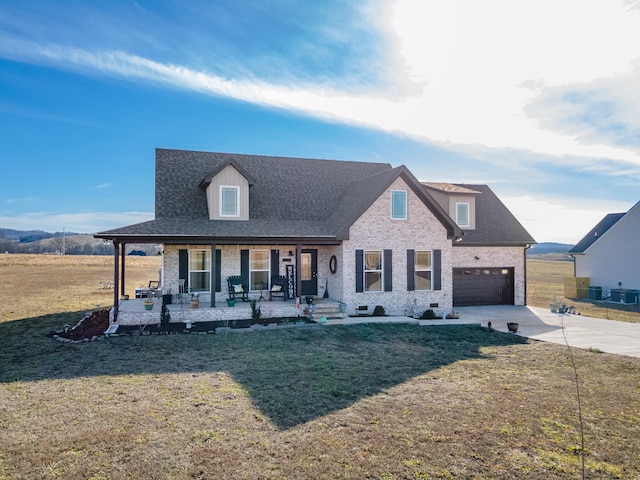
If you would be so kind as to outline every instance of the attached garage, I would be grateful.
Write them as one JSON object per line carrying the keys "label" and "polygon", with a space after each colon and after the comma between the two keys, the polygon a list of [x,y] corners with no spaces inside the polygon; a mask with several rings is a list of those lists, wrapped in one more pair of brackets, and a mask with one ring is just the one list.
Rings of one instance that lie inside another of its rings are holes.
{"label": "attached garage", "polygon": [[491,268],[453,268],[453,306],[459,306],[492,305],[514,305],[514,267],[493,267]]}

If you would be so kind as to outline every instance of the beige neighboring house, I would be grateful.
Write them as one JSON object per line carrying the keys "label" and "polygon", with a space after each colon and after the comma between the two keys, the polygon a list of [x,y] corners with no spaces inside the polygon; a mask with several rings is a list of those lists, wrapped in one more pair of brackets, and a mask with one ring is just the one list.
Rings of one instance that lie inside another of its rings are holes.
{"label": "beige neighboring house", "polygon": [[589,279],[589,297],[594,300],[607,299],[618,302],[631,303],[640,303],[640,201],[625,213],[609,213],[575,245],[568,253],[574,258],[574,277]]}
{"label": "beige neighboring house", "polygon": [[163,244],[161,289],[175,293],[183,286],[187,291],[199,293],[201,307],[205,305],[208,312],[199,312],[199,319],[217,319],[229,293],[227,278],[240,278],[250,298],[256,299],[271,291],[278,279],[285,278],[286,295],[278,314],[295,315],[296,299],[313,298],[339,302],[348,315],[371,310],[377,305],[383,306],[387,314],[398,315],[432,308],[439,316],[451,312],[455,306],[468,305],[509,304],[524,305],[526,297],[525,249],[535,241],[486,185],[421,184],[405,166],[393,167],[387,163],[361,162],[156,149],[156,219],[96,234],[98,238],[112,240],[115,247],[115,316],[117,321],[119,295],[124,294],[124,247],[130,243]]}

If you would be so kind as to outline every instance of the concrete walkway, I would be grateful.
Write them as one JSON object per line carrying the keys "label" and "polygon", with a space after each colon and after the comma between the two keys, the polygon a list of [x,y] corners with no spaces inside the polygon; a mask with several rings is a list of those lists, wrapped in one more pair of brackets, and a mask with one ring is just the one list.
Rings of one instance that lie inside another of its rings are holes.
{"label": "concrete walkway", "polygon": [[490,320],[495,330],[507,332],[507,322],[517,322],[519,326],[518,335],[537,340],[561,344],[565,344],[562,328],[563,324],[568,343],[573,347],[588,349],[592,348],[608,353],[640,357],[640,324],[593,318],[579,315],[562,315],[550,312],[550,309],[524,306],[485,306],[481,307],[459,307],[455,309],[459,316],[457,320],[440,320],[426,321],[405,317],[374,317],[348,318],[341,320],[331,320],[326,324],[385,323],[413,323],[422,325],[467,324],[478,324],[486,327]]}

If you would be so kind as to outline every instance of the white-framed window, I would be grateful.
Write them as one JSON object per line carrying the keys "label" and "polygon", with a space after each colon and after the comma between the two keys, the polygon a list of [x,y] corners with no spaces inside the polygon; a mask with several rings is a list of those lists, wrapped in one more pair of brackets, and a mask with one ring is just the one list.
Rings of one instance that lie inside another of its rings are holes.
{"label": "white-framed window", "polygon": [[456,224],[461,227],[466,227],[470,226],[470,207],[469,203],[465,202],[457,202],[456,205]]}
{"label": "white-framed window", "polygon": [[239,187],[235,186],[220,186],[220,217],[239,217]]}
{"label": "white-framed window", "polygon": [[250,276],[249,281],[249,287],[251,291],[258,291],[264,288],[268,288],[269,283],[270,263],[270,250],[251,250],[249,258],[249,272]]}
{"label": "white-framed window", "polygon": [[363,271],[364,279],[363,284],[365,292],[370,291],[377,291],[375,292],[383,291],[383,252],[379,250],[369,250],[364,252]]}
{"label": "white-framed window", "polygon": [[211,267],[210,250],[189,250],[189,287],[191,291],[210,291],[211,274],[210,265]]}
{"label": "white-framed window", "polygon": [[403,220],[407,219],[407,192],[402,190],[391,190],[391,218],[394,219]]}
{"label": "white-framed window", "polygon": [[432,252],[429,250],[415,250],[414,255],[414,280],[415,290],[432,290]]}

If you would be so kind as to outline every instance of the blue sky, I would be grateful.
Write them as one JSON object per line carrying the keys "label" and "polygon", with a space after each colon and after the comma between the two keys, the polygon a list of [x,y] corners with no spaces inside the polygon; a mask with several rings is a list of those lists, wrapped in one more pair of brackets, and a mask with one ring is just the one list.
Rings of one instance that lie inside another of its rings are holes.
{"label": "blue sky", "polygon": [[294,0],[192,1],[52,1],[4,0],[0,7],[0,227],[54,231],[96,232],[153,218],[154,201],[154,151],[155,147],[257,154],[385,162],[407,166],[422,181],[488,184],[538,241],[576,242],[607,213],[628,211],[640,198],[640,1],[595,0],[447,1],[396,0],[299,2]]}

